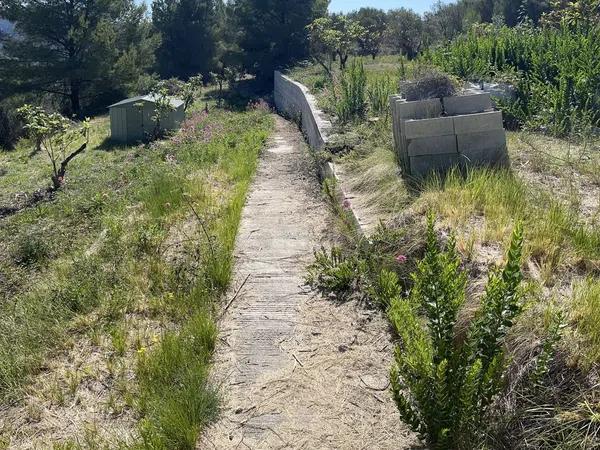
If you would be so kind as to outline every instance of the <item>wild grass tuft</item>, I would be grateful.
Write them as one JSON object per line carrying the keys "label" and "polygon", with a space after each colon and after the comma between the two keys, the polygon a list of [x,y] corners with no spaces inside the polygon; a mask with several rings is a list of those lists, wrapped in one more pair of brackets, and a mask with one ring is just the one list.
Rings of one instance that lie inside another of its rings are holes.
{"label": "wild grass tuft", "polygon": [[600,363],[600,279],[588,278],[576,284],[572,298],[571,319],[575,325],[579,347],[581,353],[583,366],[589,368],[596,364]]}

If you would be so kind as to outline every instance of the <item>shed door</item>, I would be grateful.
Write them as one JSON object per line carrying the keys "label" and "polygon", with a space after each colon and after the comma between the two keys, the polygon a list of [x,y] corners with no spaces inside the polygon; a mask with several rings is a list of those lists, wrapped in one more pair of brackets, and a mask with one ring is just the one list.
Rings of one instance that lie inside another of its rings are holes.
{"label": "shed door", "polygon": [[144,116],[143,112],[137,107],[131,104],[126,107],[127,125],[127,135],[129,141],[136,141],[144,139]]}

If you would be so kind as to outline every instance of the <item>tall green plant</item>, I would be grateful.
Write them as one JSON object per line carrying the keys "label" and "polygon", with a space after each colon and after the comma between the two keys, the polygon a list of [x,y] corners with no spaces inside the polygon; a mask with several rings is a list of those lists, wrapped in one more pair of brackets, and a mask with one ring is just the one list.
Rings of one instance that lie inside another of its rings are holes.
{"label": "tall green plant", "polygon": [[[434,230],[434,218],[430,216],[428,224],[426,251],[413,276],[414,286],[408,297],[390,299],[389,317],[402,340],[395,353],[395,364],[391,372],[392,391],[402,418],[415,431],[421,434],[433,449],[475,448],[480,427],[493,397],[500,392],[504,370],[504,339],[520,309],[519,285],[521,281],[522,230],[520,226],[515,227],[504,270],[491,273],[479,313],[471,325],[464,342],[457,338],[456,327],[458,312],[464,302],[467,277],[462,268],[452,237],[443,250]],[[387,288],[387,292],[398,292]]]}
{"label": "tall green plant", "polygon": [[390,76],[385,74],[380,76],[375,77],[369,81],[367,89],[367,94],[369,102],[369,106],[371,113],[380,116],[388,116],[389,112],[389,97],[395,92],[396,87],[394,82]]}
{"label": "tall green plant", "polygon": [[444,48],[433,51],[427,57],[448,72],[463,78],[477,81],[497,78],[506,73],[512,78],[518,77],[517,85],[518,107],[509,109],[511,113],[518,113],[517,119],[523,124],[560,136],[573,132],[586,125],[600,126],[600,25],[585,27],[572,27],[565,24],[558,28],[498,27],[480,28],[455,40]]}
{"label": "tall green plant", "polygon": [[367,103],[366,99],[367,89],[367,75],[363,64],[361,60],[355,59],[351,61],[347,70],[341,73],[337,90],[335,108],[338,119],[344,123],[363,118],[365,116]]}

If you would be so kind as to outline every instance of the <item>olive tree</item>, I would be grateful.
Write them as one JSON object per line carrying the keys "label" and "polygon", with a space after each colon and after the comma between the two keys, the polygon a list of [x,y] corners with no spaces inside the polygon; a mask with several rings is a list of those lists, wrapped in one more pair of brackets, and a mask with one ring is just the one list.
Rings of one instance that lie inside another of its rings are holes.
{"label": "olive tree", "polygon": [[319,18],[312,22],[308,27],[312,55],[319,64],[331,75],[331,68],[334,57],[339,57],[340,69],[344,70],[350,53],[355,49],[359,41],[368,31],[357,22],[349,19],[343,15],[331,15],[333,16]]}

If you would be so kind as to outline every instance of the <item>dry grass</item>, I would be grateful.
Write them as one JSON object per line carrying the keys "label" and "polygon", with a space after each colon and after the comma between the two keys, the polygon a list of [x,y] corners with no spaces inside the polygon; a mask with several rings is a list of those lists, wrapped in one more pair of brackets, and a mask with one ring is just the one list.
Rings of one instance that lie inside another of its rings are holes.
{"label": "dry grass", "polygon": [[[215,391],[205,381],[215,337],[212,314],[229,281],[232,261],[231,252],[245,195],[260,150],[271,128],[271,119],[263,111],[233,112],[214,110],[196,131],[200,137],[178,146],[166,141],[143,147],[99,147],[108,130],[106,118],[95,121],[93,147],[72,164],[66,185],[53,202],[28,209],[3,220],[0,236],[0,245],[9,250],[0,257],[0,311],[0,442],[12,448],[51,446],[58,448],[113,448],[124,445],[140,448],[192,448],[203,424],[217,412]],[[1,155],[11,177],[7,182],[13,191],[33,189],[46,181],[43,160],[25,164],[27,147],[23,143],[17,151]],[[204,132],[213,126],[212,139],[204,140]],[[186,392],[175,380],[194,390]]]}
{"label": "dry grass", "polygon": [[[343,167],[344,180],[355,203],[369,206],[369,210],[390,220],[392,224],[418,226],[427,211],[432,210],[438,215],[438,232],[445,234],[452,229],[456,234],[458,248],[466,262],[473,286],[460,318],[464,328],[479,307],[479,300],[489,269],[502,263],[504,249],[516,221],[523,222],[525,234],[525,290],[527,305],[509,340],[509,353],[514,358],[512,366],[514,392],[507,397],[508,406],[503,410],[512,420],[499,426],[504,428],[493,440],[504,433],[507,441],[494,444],[511,446],[523,438],[522,448],[591,448],[598,443],[597,372],[600,365],[600,355],[597,351],[600,318],[596,317],[600,260],[600,195],[599,178],[600,156],[598,140],[580,138],[558,139],[524,131],[507,133],[512,169],[508,171],[477,169],[465,175],[453,173],[444,179],[428,179],[414,191],[400,176],[392,145],[391,127],[384,119],[378,122],[357,124],[344,131],[358,134],[360,138],[354,149],[346,154],[333,156],[334,161]],[[530,396],[517,392],[516,384],[527,372],[539,354],[552,323],[558,316],[563,318],[566,327],[543,394]],[[379,69],[375,63],[369,76],[392,70],[387,61]]]}

